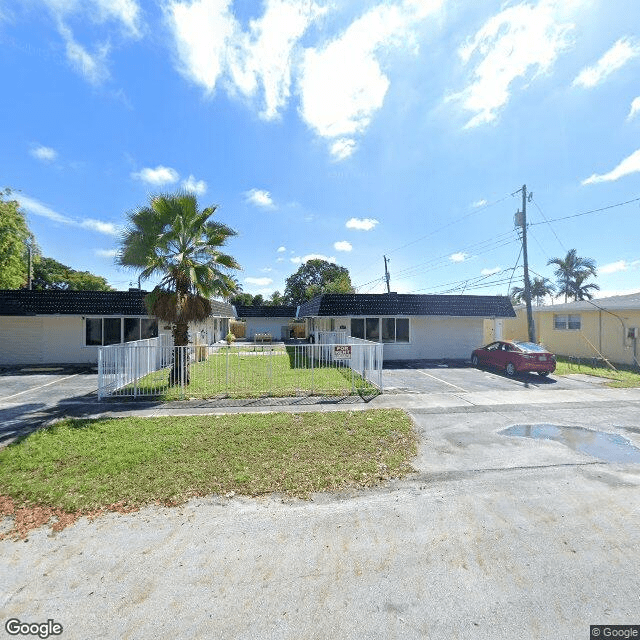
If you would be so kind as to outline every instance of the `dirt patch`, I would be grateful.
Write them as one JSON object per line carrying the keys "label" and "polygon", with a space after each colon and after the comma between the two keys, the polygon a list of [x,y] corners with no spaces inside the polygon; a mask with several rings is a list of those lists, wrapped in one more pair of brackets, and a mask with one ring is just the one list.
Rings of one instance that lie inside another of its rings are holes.
{"label": "dirt patch", "polygon": [[26,540],[29,532],[46,525],[50,524],[53,531],[59,531],[73,524],[81,517],[95,518],[108,512],[130,513],[139,510],[139,506],[132,506],[121,503],[115,503],[103,508],[94,510],[82,510],[70,512],[57,508],[46,507],[41,505],[33,505],[17,506],[14,500],[10,497],[0,495],[0,518],[13,524],[9,527],[3,527],[4,531],[0,531],[0,540],[10,538],[15,540],[22,539]]}

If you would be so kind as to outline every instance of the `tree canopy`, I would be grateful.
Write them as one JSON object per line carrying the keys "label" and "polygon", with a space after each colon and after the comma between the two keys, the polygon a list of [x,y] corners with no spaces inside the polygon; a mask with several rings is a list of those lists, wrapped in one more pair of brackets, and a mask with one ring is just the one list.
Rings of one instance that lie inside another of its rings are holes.
{"label": "tree canopy", "polygon": [[596,277],[596,264],[594,260],[590,258],[584,258],[577,255],[576,249],[569,250],[564,258],[554,258],[549,260],[547,264],[556,266],[554,273],[557,279],[557,289],[558,295],[564,295],[565,303],[570,297],[576,300],[592,299],[591,290],[599,290],[598,284],[585,282],[591,277]]}
{"label": "tree canopy", "polygon": [[354,289],[352,285],[348,269],[321,259],[312,259],[301,265],[297,271],[287,279],[284,295],[286,302],[293,305],[299,305],[323,293],[353,293]]}
{"label": "tree canopy", "polygon": [[[548,295],[551,296],[555,291],[555,286],[550,282],[548,278],[538,277],[534,277],[533,282],[530,282],[530,294],[532,299],[535,300],[538,306],[542,304],[542,300]],[[514,303],[521,303],[525,302],[525,291],[524,287],[513,287],[511,291],[511,298]]]}
{"label": "tree canopy", "polygon": [[77,271],[51,258],[41,257],[34,260],[33,268],[32,289],[37,290],[65,290],[108,291],[113,290],[104,277],[97,276],[87,271]]}
{"label": "tree canopy", "polygon": [[0,289],[16,289],[24,285],[28,281],[26,250],[26,243],[32,236],[27,225],[24,213],[20,210],[18,201],[10,199],[11,189],[0,190]]}

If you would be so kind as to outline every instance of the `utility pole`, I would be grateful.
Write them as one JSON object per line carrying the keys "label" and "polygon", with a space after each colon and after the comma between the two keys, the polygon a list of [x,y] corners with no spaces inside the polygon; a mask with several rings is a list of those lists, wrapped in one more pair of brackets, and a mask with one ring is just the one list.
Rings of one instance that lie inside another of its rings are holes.
{"label": "utility pole", "polygon": [[387,264],[388,260],[384,254],[383,259],[384,257],[385,267],[385,277],[387,289],[387,293],[390,293],[390,275],[388,271]]}
{"label": "utility pole", "polygon": [[524,293],[527,315],[528,336],[530,342],[535,342],[535,329],[532,311],[530,286],[528,266],[527,239],[527,222],[526,217],[527,191],[526,184],[518,191],[522,191],[522,214],[521,218],[517,218],[517,223],[522,229],[523,256],[524,270]]}

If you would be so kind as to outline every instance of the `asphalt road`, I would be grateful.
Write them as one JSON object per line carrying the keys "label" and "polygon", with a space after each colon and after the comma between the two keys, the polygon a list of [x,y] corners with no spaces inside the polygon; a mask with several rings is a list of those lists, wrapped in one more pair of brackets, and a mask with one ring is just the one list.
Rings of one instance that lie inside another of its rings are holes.
{"label": "asphalt road", "polygon": [[192,501],[178,508],[151,507],[129,515],[110,514],[91,522],[83,520],[55,535],[44,528],[31,533],[27,542],[0,541],[0,609],[3,621],[13,616],[27,622],[52,619],[64,625],[63,638],[305,638],[562,639],[589,639],[589,624],[640,624],[640,463],[612,463],[576,450],[579,438],[569,431],[564,442],[500,435],[500,430],[515,424],[548,424],[579,427],[619,434],[640,448],[640,396],[628,394],[629,401],[608,401],[602,392],[599,401],[582,409],[574,403],[539,406],[507,404],[468,414],[463,407],[422,408],[416,395],[410,409],[421,438],[414,476],[372,491],[317,495],[309,502],[268,497],[263,499],[211,497]]}

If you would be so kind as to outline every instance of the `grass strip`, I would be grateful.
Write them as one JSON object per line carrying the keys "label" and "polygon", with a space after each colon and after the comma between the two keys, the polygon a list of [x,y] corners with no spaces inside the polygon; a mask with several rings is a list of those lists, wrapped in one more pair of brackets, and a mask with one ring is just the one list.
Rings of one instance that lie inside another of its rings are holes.
{"label": "grass strip", "polygon": [[558,356],[555,375],[568,375],[577,373],[605,378],[610,380],[605,386],[619,388],[627,388],[640,387],[640,373],[637,369],[624,365],[616,365],[617,372],[607,367],[595,367],[586,363],[576,362],[574,359]]}
{"label": "grass strip", "polygon": [[314,492],[374,486],[388,479],[402,476],[413,471],[409,461],[417,453],[417,438],[410,419],[402,410],[375,409],[366,411],[251,414],[146,418],[133,417],[91,420],[67,419],[30,435],[0,451],[0,506],[5,505],[4,514],[23,508],[49,509],[60,519],[65,514],[131,509],[150,503],[179,504],[194,496],[233,493],[252,496],[274,493],[306,498]]}

